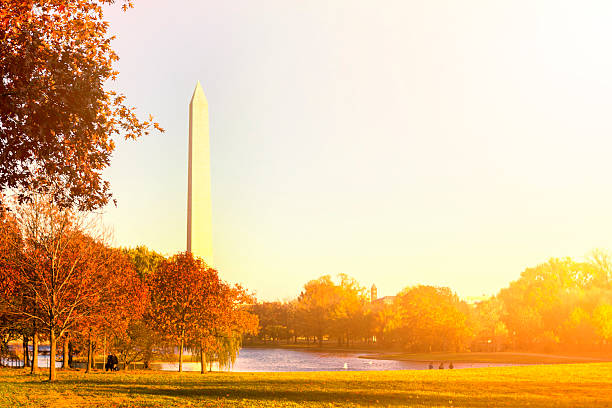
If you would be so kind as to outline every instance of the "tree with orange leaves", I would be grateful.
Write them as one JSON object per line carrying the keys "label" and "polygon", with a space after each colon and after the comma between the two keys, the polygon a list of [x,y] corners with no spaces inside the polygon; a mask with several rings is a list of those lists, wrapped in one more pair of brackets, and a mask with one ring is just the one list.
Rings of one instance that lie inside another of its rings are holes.
{"label": "tree with orange leaves", "polygon": [[[34,192],[52,191],[55,203],[84,210],[99,208],[111,199],[108,182],[102,178],[102,172],[109,164],[115,145],[114,139],[121,134],[127,139],[135,139],[154,128],[164,131],[150,118],[144,122],[137,117],[133,108],[126,105],[125,96],[104,88],[108,81],[116,79],[118,72],[113,68],[118,57],[110,46],[112,38],[108,33],[108,23],[104,21],[103,8],[115,0],[3,0],[0,9],[0,190],[16,189],[20,200],[29,199]],[[123,1],[123,9],[132,7],[131,0]]]}
{"label": "tree with orange leaves", "polygon": [[[145,369],[148,369],[154,354],[154,347],[161,343],[160,337],[154,329],[149,319],[150,313],[146,313],[141,319],[131,320],[127,330],[118,332],[114,330],[111,334],[109,347],[118,353],[119,359],[122,360],[126,368],[133,362],[138,361],[142,361]],[[148,277],[156,270],[159,264],[165,257],[143,246],[139,246],[134,248],[123,248],[122,252],[130,262],[142,281],[146,282]]]}
{"label": "tree with orange leaves", "polygon": [[176,254],[171,258],[162,260],[157,269],[149,276],[150,300],[151,298],[150,311],[151,319],[158,332],[168,339],[177,341],[179,345],[179,372],[183,367],[183,354],[186,341],[193,332],[197,320],[210,305],[212,294],[217,290],[218,280],[215,270],[207,266],[201,259],[193,257],[190,252]]}
{"label": "tree with orange leaves", "polygon": [[[167,338],[176,341],[179,345],[179,371],[183,370],[183,355],[186,344],[195,345],[203,353],[218,348],[218,337],[233,335],[238,332],[256,327],[256,322],[252,324],[254,317],[239,307],[246,301],[246,292],[239,286],[231,286],[221,281],[216,270],[210,267],[199,258],[194,258],[190,252],[184,252],[162,261],[149,279],[151,319],[159,332]],[[203,356],[203,367],[206,362]]]}
{"label": "tree with orange leaves", "polygon": [[0,281],[4,283],[0,302],[5,310],[12,316],[29,319],[44,329],[50,341],[49,381],[54,381],[56,377],[55,359],[56,353],[56,340],[69,331],[82,327],[93,327],[111,323],[118,324],[130,313],[139,314],[138,303],[143,296],[141,292],[135,292],[140,281],[127,260],[121,261],[123,256],[119,250],[110,250],[98,240],[88,235],[92,231],[85,218],[74,213],[70,210],[57,207],[48,197],[35,197],[31,203],[14,207],[12,212],[15,216],[22,245],[8,261],[10,267],[0,269]]}
{"label": "tree with orange leaves", "polygon": [[231,285],[216,278],[219,282],[209,304],[209,308],[200,310],[200,314],[195,321],[194,329],[190,343],[200,350],[201,373],[205,372],[207,362],[217,361],[220,368],[233,365],[242,344],[242,338],[244,334],[257,334],[259,322],[258,317],[247,310],[247,306],[252,305],[256,300],[240,285]]}
{"label": "tree with orange leaves", "polygon": [[308,282],[304,287],[304,289],[298,298],[298,312],[306,329],[307,333],[314,335],[317,339],[320,347],[322,346],[324,336],[329,335],[333,327],[334,319],[337,310],[341,300],[341,292],[339,287],[335,285],[330,276],[326,275],[314,280]]}
{"label": "tree with orange leaves", "polygon": [[459,351],[465,348],[471,335],[468,317],[468,305],[460,299],[450,288],[420,285],[413,287],[409,287],[400,292],[395,299],[393,305],[393,316],[387,323],[387,327],[382,328],[386,333],[385,337],[387,341],[400,345],[406,349],[417,351]]}
{"label": "tree with orange leaves", "polygon": [[[0,210],[0,277],[5,277],[5,279],[0,279],[0,297],[4,297],[10,294],[15,283],[13,282],[14,274],[12,270],[12,260],[20,251],[22,244],[19,232],[14,216],[8,212]],[[10,315],[7,306],[0,301],[0,356],[3,356],[8,350],[8,342],[15,339],[19,336],[20,328],[22,322]]]}
{"label": "tree with orange leaves", "polygon": [[102,273],[96,283],[103,294],[91,306],[91,310],[82,320],[77,329],[87,341],[88,351],[88,358],[87,373],[93,366],[93,360],[94,344],[99,344],[103,336],[121,337],[125,335],[129,325],[142,317],[148,303],[148,292],[146,286],[140,279],[132,264],[122,250],[108,247],[99,243],[97,247],[93,249],[91,265],[99,269]]}

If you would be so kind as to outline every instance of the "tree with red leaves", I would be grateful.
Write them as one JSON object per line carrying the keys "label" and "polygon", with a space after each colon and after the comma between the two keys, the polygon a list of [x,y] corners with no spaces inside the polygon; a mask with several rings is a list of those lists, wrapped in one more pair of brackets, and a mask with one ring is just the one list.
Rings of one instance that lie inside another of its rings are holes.
{"label": "tree with red leaves", "polygon": [[206,362],[204,352],[218,348],[218,337],[224,334],[228,336],[257,326],[255,317],[240,308],[248,297],[245,291],[238,286],[232,287],[219,279],[217,271],[198,258],[194,258],[190,252],[184,252],[162,261],[156,270],[150,277],[149,282],[151,301],[151,317],[158,331],[167,338],[179,343],[179,372],[183,369],[183,356],[185,345],[188,344],[199,347],[202,353],[202,364],[204,368]]}
{"label": "tree with red leaves", "polygon": [[5,282],[0,300],[4,309],[14,317],[30,319],[45,330],[50,342],[50,355],[49,380],[54,381],[56,377],[55,361],[56,351],[56,340],[69,331],[79,328],[97,328],[112,324],[120,325],[129,314],[139,315],[143,309],[139,305],[145,294],[145,290],[129,262],[118,250],[109,249],[97,239],[90,236],[92,228],[85,217],[74,213],[70,210],[57,207],[48,197],[36,197],[30,204],[15,206],[13,210],[23,246],[8,259],[10,268],[0,269],[0,281]]}
{"label": "tree with red leaves", "polygon": [[[105,88],[109,80],[115,80],[118,74],[114,67],[118,57],[111,47],[112,38],[108,33],[108,22],[104,21],[103,8],[115,0],[2,0],[0,11],[0,191],[10,189],[17,192],[20,201],[28,199],[36,192],[51,192],[55,203],[61,206],[87,210],[103,207],[111,197],[109,183],[102,178],[102,171],[109,165],[116,138],[122,136],[128,139],[135,139],[147,133],[153,128],[163,131],[150,117],[145,122],[138,118],[133,107],[126,105],[125,96]],[[133,6],[130,0],[123,1],[124,10]]]}
{"label": "tree with red leaves", "polygon": [[200,350],[201,373],[205,373],[207,361],[217,361],[220,368],[233,365],[242,343],[243,334],[256,334],[258,329],[258,317],[247,310],[247,306],[255,303],[255,299],[243,288],[239,285],[232,286],[219,280],[218,290],[212,302],[214,306],[201,311],[201,315],[195,320],[195,329],[189,342]]}
{"label": "tree with red leaves", "polygon": [[96,283],[105,293],[93,304],[89,313],[81,321],[77,330],[81,332],[82,336],[88,339],[88,356],[87,373],[93,366],[93,360],[94,344],[99,344],[100,340],[107,335],[115,337],[124,336],[130,324],[139,320],[142,316],[147,306],[148,300],[148,292],[145,284],[141,281],[132,264],[122,250],[98,244],[94,255],[97,259],[92,263],[102,270],[103,274]]}
{"label": "tree with red leaves", "polygon": [[[15,219],[13,215],[5,211],[0,211],[0,277],[6,277],[0,280],[0,296],[4,297],[10,295],[15,284],[13,281],[14,277],[12,261],[19,252],[21,248],[21,239]],[[9,310],[3,302],[0,302],[0,356],[3,356],[8,350],[8,344],[10,340],[15,340],[20,334],[22,322],[9,314]]]}

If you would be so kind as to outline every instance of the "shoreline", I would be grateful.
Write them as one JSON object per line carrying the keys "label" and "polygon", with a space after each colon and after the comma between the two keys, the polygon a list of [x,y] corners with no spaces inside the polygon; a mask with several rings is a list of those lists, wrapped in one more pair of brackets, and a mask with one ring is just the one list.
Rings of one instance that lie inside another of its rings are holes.
{"label": "shoreline", "polygon": [[515,351],[493,352],[447,352],[413,353],[403,352],[396,350],[387,350],[370,347],[359,347],[351,348],[331,346],[306,345],[264,344],[242,346],[243,348],[262,349],[293,349],[303,351],[339,353],[363,353],[357,357],[365,359],[407,361],[418,363],[449,361],[456,363],[487,363],[510,364],[568,364],[612,362],[612,354],[604,352],[591,352],[578,354],[574,353],[550,353]]}

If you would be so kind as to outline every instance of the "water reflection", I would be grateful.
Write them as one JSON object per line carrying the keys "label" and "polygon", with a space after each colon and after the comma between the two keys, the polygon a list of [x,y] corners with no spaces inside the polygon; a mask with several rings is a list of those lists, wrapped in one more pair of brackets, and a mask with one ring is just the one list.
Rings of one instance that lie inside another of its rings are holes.
{"label": "water reflection", "polygon": [[[8,367],[24,368],[24,364],[23,360],[15,358],[2,358],[0,361],[0,365]],[[42,355],[38,357],[38,368],[49,368],[50,360],[49,356]],[[56,361],[56,368],[62,368],[62,361]]]}
{"label": "water reflection", "polygon": [[[302,371],[359,371],[372,370],[376,371],[391,370],[419,370],[428,369],[429,362],[418,362],[370,359],[358,357],[364,353],[348,352],[324,352],[301,350],[260,348],[242,348],[232,371],[238,372],[279,372]],[[454,363],[455,369],[514,365],[515,364],[471,363]],[[178,370],[178,363],[162,363],[160,364],[153,364],[152,368],[157,369],[174,371]],[[184,362],[182,368],[186,371],[200,371],[200,363]],[[213,370],[217,371],[218,367],[213,364]]]}

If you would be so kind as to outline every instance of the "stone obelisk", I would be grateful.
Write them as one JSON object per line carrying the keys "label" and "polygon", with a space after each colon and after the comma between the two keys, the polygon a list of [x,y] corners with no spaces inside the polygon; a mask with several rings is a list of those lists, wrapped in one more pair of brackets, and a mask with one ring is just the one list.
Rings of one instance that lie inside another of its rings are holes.
{"label": "stone obelisk", "polygon": [[198,80],[189,107],[189,147],[188,170],[187,236],[187,251],[202,259],[209,265],[213,265],[212,234],[211,178],[210,171],[210,152],[208,102],[199,81]]}

